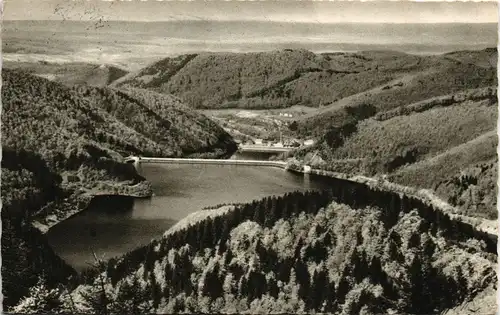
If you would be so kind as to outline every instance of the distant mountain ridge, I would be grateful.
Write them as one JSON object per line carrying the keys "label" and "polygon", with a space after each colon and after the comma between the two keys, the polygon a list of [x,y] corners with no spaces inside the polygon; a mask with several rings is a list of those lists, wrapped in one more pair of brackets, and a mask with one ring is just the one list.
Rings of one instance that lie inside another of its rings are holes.
{"label": "distant mountain ridge", "polygon": [[95,64],[78,62],[72,63],[60,63],[38,62],[14,62],[4,61],[3,65],[3,69],[22,70],[28,73],[49,79],[69,86],[74,85],[87,85],[104,87],[120,78],[128,73],[128,71],[112,65],[102,64]]}
{"label": "distant mountain ridge", "polygon": [[443,55],[422,56],[388,51],[370,51],[355,53],[326,53],[316,54],[306,50],[285,49],[269,52],[247,53],[202,53],[163,59],[138,71],[130,73],[111,84],[120,87],[138,87],[178,96],[189,106],[196,108],[282,108],[298,105],[317,107],[332,104],[349,96],[384,86],[389,82],[410,77],[416,78],[408,82],[415,89],[426,89],[418,86],[419,81],[441,80],[446,77],[446,82],[435,81],[442,93],[456,91],[465,86],[471,88],[491,85],[495,80],[495,64],[489,64],[496,57],[496,48],[477,51],[456,52]]}

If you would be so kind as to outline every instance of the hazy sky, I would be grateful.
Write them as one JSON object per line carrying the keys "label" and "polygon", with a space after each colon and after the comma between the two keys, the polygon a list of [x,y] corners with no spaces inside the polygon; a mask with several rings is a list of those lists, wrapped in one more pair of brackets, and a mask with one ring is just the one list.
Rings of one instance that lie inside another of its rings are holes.
{"label": "hazy sky", "polygon": [[373,1],[368,2],[338,1],[333,2],[317,1],[236,1],[202,1],[118,0],[112,1],[96,0],[4,0],[4,20],[59,20],[63,19],[82,20],[127,20],[148,21],[188,19],[225,20],[268,20],[284,22],[294,21],[305,22],[375,22],[402,23],[406,22],[415,23],[423,22],[427,23],[472,22],[498,22],[498,16],[497,3],[493,1],[487,2],[445,2]]}

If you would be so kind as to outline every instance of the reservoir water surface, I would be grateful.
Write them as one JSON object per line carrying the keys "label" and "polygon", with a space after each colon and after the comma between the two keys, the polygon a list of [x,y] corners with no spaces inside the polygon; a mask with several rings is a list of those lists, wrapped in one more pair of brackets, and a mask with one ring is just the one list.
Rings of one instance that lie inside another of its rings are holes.
{"label": "reservoir water surface", "polygon": [[322,177],[292,173],[278,168],[258,166],[249,166],[170,164],[142,164],[142,173],[153,185],[154,197],[147,199],[138,199],[128,198],[95,199],[89,208],[51,228],[48,233],[49,243],[60,256],[77,270],[87,267],[89,262],[93,262],[93,251],[101,258],[106,259],[123,254],[137,247],[148,243],[153,239],[159,237],[175,223],[189,214],[201,210],[206,207],[226,203],[246,202],[272,195],[280,195],[294,191],[319,190],[326,187],[328,180]]}

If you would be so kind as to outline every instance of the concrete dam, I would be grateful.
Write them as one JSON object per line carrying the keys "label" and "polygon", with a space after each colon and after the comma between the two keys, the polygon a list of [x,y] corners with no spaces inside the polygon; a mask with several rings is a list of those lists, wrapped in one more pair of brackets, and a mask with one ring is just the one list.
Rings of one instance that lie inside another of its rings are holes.
{"label": "concrete dam", "polygon": [[257,166],[276,167],[286,169],[287,163],[282,161],[251,160],[243,160],[221,159],[200,159],[178,158],[165,158],[143,157],[128,157],[125,161],[128,163],[133,163],[137,169],[141,163],[151,163],[174,164],[198,164],[221,165],[236,165]]}

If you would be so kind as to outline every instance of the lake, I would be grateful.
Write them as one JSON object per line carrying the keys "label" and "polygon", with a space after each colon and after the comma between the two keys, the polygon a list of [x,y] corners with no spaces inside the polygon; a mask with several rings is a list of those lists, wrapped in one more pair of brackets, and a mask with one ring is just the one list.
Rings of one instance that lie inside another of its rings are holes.
{"label": "lake", "polygon": [[148,243],[153,239],[159,237],[175,223],[189,214],[201,210],[206,207],[225,203],[246,202],[272,195],[280,195],[294,191],[318,190],[327,186],[328,178],[294,173],[277,168],[269,167],[249,166],[170,164],[142,164],[142,174],[153,184],[154,196],[150,199],[116,198],[111,197],[95,199],[87,209],[51,228],[47,234],[49,242],[57,254],[77,270],[85,268],[93,259],[93,251],[101,258],[106,259],[123,254],[135,248]]}

